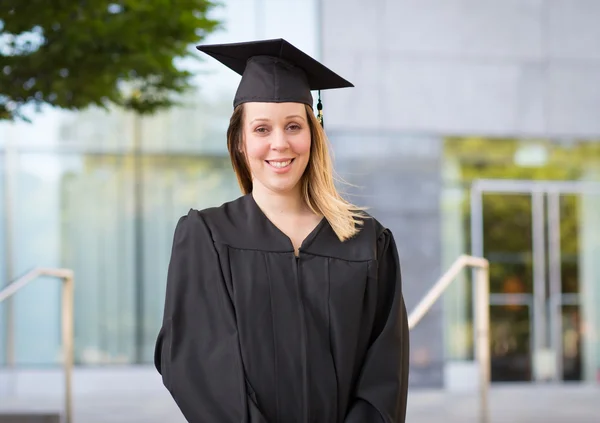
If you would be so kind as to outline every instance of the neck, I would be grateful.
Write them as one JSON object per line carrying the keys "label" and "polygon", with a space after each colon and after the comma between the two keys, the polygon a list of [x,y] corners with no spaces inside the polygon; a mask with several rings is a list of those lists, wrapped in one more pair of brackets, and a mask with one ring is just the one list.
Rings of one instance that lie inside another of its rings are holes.
{"label": "neck", "polygon": [[300,183],[297,187],[290,191],[285,193],[276,193],[263,187],[256,183],[253,188],[252,195],[256,203],[266,214],[275,215],[296,215],[306,213],[308,208],[300,192]]}

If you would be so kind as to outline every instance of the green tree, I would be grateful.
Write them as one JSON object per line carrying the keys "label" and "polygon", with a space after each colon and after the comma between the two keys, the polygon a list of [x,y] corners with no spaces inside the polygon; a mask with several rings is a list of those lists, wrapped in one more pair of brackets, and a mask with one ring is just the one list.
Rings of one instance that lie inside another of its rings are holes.
{"label": "green tree", "polygon": [[200,42],[205,36],[219,28],[220,23],[210,17],[210,12],[218,5],[210,0],[1,0],[0,4],[0,119],[26,119],[21,107],[28,104],[40,105],[45,104],[72,110],[79,110],[91,106],[107,107],[112,104],[145,114],[176,104],[176,96],[190,88],[191,73],[176,67],[173,61],[194,56],[193,44]]}

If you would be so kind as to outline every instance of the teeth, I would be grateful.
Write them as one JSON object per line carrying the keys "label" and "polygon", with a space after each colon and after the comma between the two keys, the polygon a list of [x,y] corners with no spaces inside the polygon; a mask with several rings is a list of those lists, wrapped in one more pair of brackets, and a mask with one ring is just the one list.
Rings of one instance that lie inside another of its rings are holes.
{"label": "teeth", "polygon": [[269,163],[273,166],[277,168],[282,168],[288,166],[291,162],[291,160],[287,160],[289,161],[282,162],[270,161]]}

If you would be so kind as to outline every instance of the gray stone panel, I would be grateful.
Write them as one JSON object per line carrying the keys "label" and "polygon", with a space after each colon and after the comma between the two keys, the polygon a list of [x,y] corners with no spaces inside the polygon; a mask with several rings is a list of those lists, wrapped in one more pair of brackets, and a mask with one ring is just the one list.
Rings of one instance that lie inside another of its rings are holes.
{"label": "gray stone panel", "polygon": [[600,2],[596,0],[545,0],[547,18],[546,45],[547,54],[550,59],[596,61],[600,61]]}
{"label": "gray stone panel", "polygon": [[[440,208],[441,188],[440,141],[435,139],[385,136],[354,136],[335,133],[331,138],[341,155],[336,162],[336,168],[341,177],[356,187],[352,188],[342,187],[354,203],[369,207],[369,212],[393,233],[398,249],[401,265],[405,300],[409,313],[414,308],[441,275],[440,262]],[[441,303],[436,304],[419,326],[411,334],[411,382],[423,386],[442,386],[444,350]]]}
{"label": "gray stone panel", "polygon": [[320,5],[322,16],[321,21],[323,25],[323,38],[321,42],[322,47],[326,49],[325,57],[334,52],[344,53],[360,51],[365,52],[378,52],[383,41],[382,21],[385,10],[385,0],[369,0],[367,4],[364,0],[316,0]]}
{"label": "gray stone panel", "polygon": [[520,67],[519,78],[517,88],[517,100],[514,110],[514,131],[502,131],[511,134],[543,134],[546,130],[546,126],[547,119],[545,107],[546,87],[546,66],[541,64],[533,63],[529,64],[524,64]]}
{"label": "gray stone panel", "polygon": [[565,135],[592,137],[600,135],[600,121],[597,117],[600,57],[600,1],[589,0],[374,0],[367,6],[357,0],[323,0],[321,55],[327,64],[355,83],[355,88],[325,94],[327,124],[337,129],[368,129],[433,133],[554,137]]}
{"label": "gray stone panel", "polygon": [[519,92],[520,68],[514,64],[470,63],[429,60],[416,60],[400,58],[389,58],[386,64],[386,71],[381,80],[381,89],[385,88],[381,113],[384,127],[388,129],[415,131],[431,131],[451,133],[502,133],[508,129],[515,130]]}
{"label": "gray stone panel", "polygon": [[[548,69],[546,82],[547,86],[547,129],[550,134],[580,136],[595,138],[600,137],[600,63],[595,66],[579,66],[575,64],[555,64]],[[600,43],[596,49],[600,50]],[[600,14],[597,21],[600,22]]]}
{"label": "gray stone panel", "polygon": [[384,57],[373,55],[364,56],[359,51],[351,52],[328,48],[324,54],[327,66],[338,72],[344,77],[355,84],[354,88],[341,89],[322,93],[325,122],[327,128],[333,127],[344,130],[356,128],[364,129],[371,128],[379,128],[385,126],[382,117],[384,100],[386,93],[382,81],[387,71],[385,65]]}
{"label": "gray stone panel", "polygon": [[542,0],[386,0],[383,24],[379,30],[385,35],[387,51],[397,54],[436,57],[446,57],[483,60],[488,59],[528,59],[541,57],[543,27]]}

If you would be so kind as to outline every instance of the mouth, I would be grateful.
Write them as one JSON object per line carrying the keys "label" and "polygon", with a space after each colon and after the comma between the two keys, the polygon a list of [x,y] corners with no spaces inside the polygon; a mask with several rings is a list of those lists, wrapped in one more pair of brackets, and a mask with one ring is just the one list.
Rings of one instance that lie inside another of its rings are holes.
{"label": "mouth", "polygon": [[277,169],[283,169],[288,167],[293,163],[294,159],[286,159],[284,160],[266,160],[266,163],[273,167]]}

